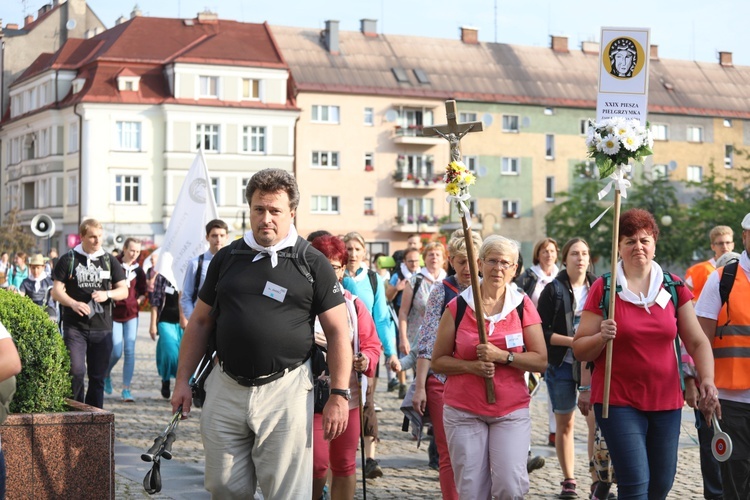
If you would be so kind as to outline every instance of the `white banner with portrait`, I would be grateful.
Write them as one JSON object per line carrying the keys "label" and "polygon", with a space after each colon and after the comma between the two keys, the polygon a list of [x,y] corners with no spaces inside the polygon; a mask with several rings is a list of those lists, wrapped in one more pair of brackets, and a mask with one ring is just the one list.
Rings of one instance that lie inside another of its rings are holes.
{"label": "white banner with portrait", "polygon": [[649,60],[650,52],[650,28],[601,28],[601,34],[599,82],[597,104],[597,123],[609,118],[638,119],[642,125],[646,127],[647,117]]}

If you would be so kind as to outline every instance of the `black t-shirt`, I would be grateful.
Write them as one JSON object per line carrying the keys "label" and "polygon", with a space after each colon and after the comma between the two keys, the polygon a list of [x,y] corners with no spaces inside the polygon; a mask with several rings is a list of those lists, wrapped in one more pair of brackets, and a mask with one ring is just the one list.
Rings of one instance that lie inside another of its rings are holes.
{"label": "black t-shirt", "polygon": [[[251,255],[230,255],[230,246],[220,250],[210,262],[205,282],[199,293],[199,298],[210,306],[218,296],[216,321],[218,355],[229,371],[238,376],[253,378],[277,372],[305,359],[313,344],[313,325],[316,316],[344,302],[342,289],[327,259],[318,251],[311,247],[307,249],[306,257],[315,281],[312,286],[298,269],[291,258],[279,257],[277,267],[271,268],[271,259],[267,255],[254,263]],[[217,286],[217,280],[225,258],[229,266]],[[239,248],[249,249],[243,241]]]}
{"label": "black t-shirt", "polygon": [[[125,273],[119,262],[111,255],[107,253],[94,260],[89,260],[88,257],[72,250],[61,257],[53,270],[53,279],[64,283],[67,294],[76,301],[88,303],[91,308],[94,304],[91,295],[94,291],[113,289],[112,285],[125,279]],[[88,316],[80,316],[69,307],[62,307],[64,325],[81,329],[99,331],[112,329],[112,299],[101,303],[102,312],[93,314],[90,319]],[[73,259],[72,273],[70,263],[71,255]]]}

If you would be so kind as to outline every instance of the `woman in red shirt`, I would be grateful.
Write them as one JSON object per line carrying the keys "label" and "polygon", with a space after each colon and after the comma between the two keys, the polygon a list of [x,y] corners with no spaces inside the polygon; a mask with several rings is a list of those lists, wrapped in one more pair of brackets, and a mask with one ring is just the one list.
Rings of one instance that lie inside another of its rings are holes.
{"label": "woman in red shirt", "polygon": [[[591,388],[591,398],[598,423],[606,440],[618,482],[618,499],[633,498],[655,500],[664,499],[671,489],[676,471],[677,451],[683,400],[678,362],[680,354],[675,352],[675,338],[678,334],[689,353],[693,356],[701,380],[700,395],[707,422],[718,405],[717,389],[714,384],[713,358],[710,346],[696,318],[691,300],[693,294],[684,286],[677,286],[678,306],[676,311],[669,291],[664,288],[664,274],[660,266],[653,260],[659,229],[652,215],[643,209],[631,209],[621,215],[618,247],[621,258],[616,278],[617,292],[613,319],[604,319],[600,305],[604,292],[604,280],[600,277],[591,287],[573,343],[575,358],[584,361],[594,361]],[[606,350],[608,340],[613,340],[613,348],[609,415],[607,419],[601,418]]]}
{"label": "woman in red shirt", "polygon": [[[484,242],[479,252],[478,265],[483,278],[479,285],[488,343],[479,345],[472,286],[465,290],[449,303],[439,325],[431,365],[435,372],[447,375],[444,393],[443,421],[459,497],[467,499],[521,499],[528,493],[529,485],[526,465],[530,440],[531,423],[529,411],[530,396],[524,377],[525,371],[540,372],[546,368],[547,358],[540,318],[531,300],[512,284],[518,261],[519,243],[498,235],[491,235]],[[493,380],[496,402],[488,404],[485,391],[485,379]],[[460,301],[465,301],[466,307],[457,328],[455,323]]]}

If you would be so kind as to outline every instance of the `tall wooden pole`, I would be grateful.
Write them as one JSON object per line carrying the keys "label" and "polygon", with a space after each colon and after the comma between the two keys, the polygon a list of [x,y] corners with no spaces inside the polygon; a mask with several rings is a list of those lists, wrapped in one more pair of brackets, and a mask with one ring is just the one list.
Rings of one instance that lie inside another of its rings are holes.
{"label": "tall wooden pole", "polygon": [[[610,292],[608,310],[608,319],[614,319],[617,281],[618,248],[619,232],[619,225],[621,201],[620,189],[615,189],[614,208],[614,218],[612,244],[612,255],[610,279]],[[602,418],[608,418],[612,364],[613,346],[611,338],[606,345],[606,356],[604,380],[603,397]]]}

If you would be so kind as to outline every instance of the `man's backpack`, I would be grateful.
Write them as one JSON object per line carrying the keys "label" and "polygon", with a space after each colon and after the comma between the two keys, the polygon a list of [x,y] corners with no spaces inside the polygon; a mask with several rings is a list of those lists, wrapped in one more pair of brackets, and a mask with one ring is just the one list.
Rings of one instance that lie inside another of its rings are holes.
{"label": "man's backpack", "polygon": [[[677,287],[685,284],[679,280],[674,280],[669,272],[663,270],[663,286],[670,294],[675,311],[675,318],[677,318],[678,310],[678,300]],[[605,273],[602,277],[604,281],[604,285],[602,298],[598,307],[602,310],[604,320],[609,318],[609,310],[611,282],[611,273]],[[681,363],[681,356],[679,331],[674,340],[675,355],[677,362],[677,366],[680,379],[681,388],[684,392],[685,388],[682,370],[680,369]],[[617,285],[615,290],[616,294],[622,291],[621,285]]]}
{"label": "man's backpack", "polygon": [[739,266],[739,260],[734,259],[724,266],[719,286],[719,290],[721,302],[721,305],[727,304],[727,322],[724,326],[729,325],[729,308],[728,301],[735,279]]}
{"label": "man's backpack", "polygon": [[198,258],[198,262],[196,272],[194,278],[194,286],[192,298],[192,303],[194,307],[197,300],[203,266],[205,253],[201,253]]}
{"label": "man's backpack", "polygon": [[[217,345],[216,340],[216,332],[215,327],[210,335],[204,358],[197,369],[193,378],[190,383],[193,395],[193,405],[200,408],[205,400],[205,381],[213,368]],[[277,252],[278,258],[290,258],[297,269],[312,287],[315,281],[305,254],[311,246],[307,240],[299,237],[290,251]],[[250,256],[254,258],[259,252],[246,248],[242,248],[244,239],[240,238],[229,244],[229,255],[224,258],[220,265],[216,287],[235,261],[237,256]],[[211,311],[212,316],[217,313],[217,298],[215,298]]]}

